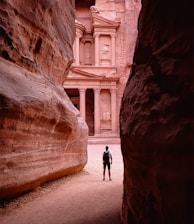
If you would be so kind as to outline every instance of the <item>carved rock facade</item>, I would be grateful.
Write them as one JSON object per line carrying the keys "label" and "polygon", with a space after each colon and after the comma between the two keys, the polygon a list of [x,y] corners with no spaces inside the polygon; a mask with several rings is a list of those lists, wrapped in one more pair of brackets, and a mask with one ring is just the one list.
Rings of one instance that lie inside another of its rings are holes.
{"label": "carved rock facade", "polygon": [[80,116],[79,112],[72,104],[63,89],[62,84],[68,73],[73,57],[72,49],[75,32],[74,18],[74,5],[73,1],[27,1],[22,0],[16,1],[7,1],[0,2],[0,71],[0,185],[0,199],[3,200],[17,195],[33,189],[43,183],[62,176],[71,174],[80,171],[85,165],[87,161],[87,144],[88,128],[84,120]]}
{"label": "carved rock facade", "polygon": [[126,1],[102,0],[91,0],[87,1],[75,1],[76,5],[76,35],[74,43],[74,62],[68,76],[63,85],[75,106],[80,110],[80,114],[87,122],[89,129],[89,142],[101,142],[103,141],[120,142],[119,133],[119,121],[118,117],[122,95],[131,68],[132,60],[132,55],[134,51],[134,45],[137,35],[137,21],[139,10],[141,5],[139,1],[130,0]]}
{"label": "carved rock facade", "polygon": [[140,224],[175,224],[192,223],[193,215],[193,137],[194,130],[193,117],[193,98],[194,94],[193,85],[193,4],[190,0],[185,2],[181,1],[145,0],[142,3],[142,10],[140,14],[138,39],[135,52],[131,75],[127,83],[122,102],[120,114],[121,134],[121,146],[124,159],[124,187],[123,210],[123,223]]}

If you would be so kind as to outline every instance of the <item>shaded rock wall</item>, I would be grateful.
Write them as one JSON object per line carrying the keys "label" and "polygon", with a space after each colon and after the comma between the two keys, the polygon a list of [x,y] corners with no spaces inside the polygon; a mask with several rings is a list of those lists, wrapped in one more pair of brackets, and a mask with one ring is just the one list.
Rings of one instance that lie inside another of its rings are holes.
{"label": "shaded rock wall", "polygon": [[72,45],[75,33],[74,20],[74,1],[48,1],[50,0],[28,1],[21,0],[15,1],[8,0],[0,2],[0,101],[0,200],[6,199],[35,188],[44,182],[80,171],[85,165],[87,161],[87,145],[88,127],[81,117],[78,110],[74,108],[63,89],[62,84],[67,74],[72,61]]}
{"label": "shaded rock wall", "polygon": [[192,223],[193,215],[193,191],[194,187],[193,182],[193,146],[194,123],[193,115],[194,103],[193,98],[194,94],[193,87],[193,3],[189,0],[185,2],[181,1],[152,0],[143,0],[139,21],[138,36],[134,57],[132,70],[122,99],[122,103],[120,112],[121,140],[121,146],[124,159],[124,189],[122,215],[123,217],[123,223],[138,224],[177,224]]}
{"label": "shaded rock wall", "polygon": [[29,1],[27,4],[25,0],[13,1],[8,0],[0,2],[1,10],[0,9],[1,22],[0,29],[1,57],[2,57],[22,67],[24,67],[28,70],[37,74],[48,76],[58,84],[62,84],[66,75],[67,75],[69,67],[72,62],[72,47],[75,30],[74,23],[74,1],[57,1],[47,0]]}

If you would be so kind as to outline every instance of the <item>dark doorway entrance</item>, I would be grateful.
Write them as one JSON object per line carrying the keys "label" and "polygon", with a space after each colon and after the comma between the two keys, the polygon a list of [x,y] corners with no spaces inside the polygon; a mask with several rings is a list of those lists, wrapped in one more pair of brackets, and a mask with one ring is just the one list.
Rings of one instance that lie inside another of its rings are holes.
{"label": "dark doorway entrance", "polygon": [[94,136],[94,94],[93,89],[87,89],[86,92],[86,122],[89,128],[89,136]]}
{"label": "dark doorway entrance", "polygon": [[74,106],[79,110],[80,110],[80,104],[79,93],[78,89],[65,89],[66,92]]}

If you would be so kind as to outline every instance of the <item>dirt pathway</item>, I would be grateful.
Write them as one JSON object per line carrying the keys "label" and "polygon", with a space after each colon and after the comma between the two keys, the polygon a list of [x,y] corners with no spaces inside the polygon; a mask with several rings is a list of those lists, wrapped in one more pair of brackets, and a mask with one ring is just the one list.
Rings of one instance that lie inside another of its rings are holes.
{"label": "dirt pathway", "polygon": [[120,215],[122,200],[123,182],[123,165],[122,156],[120,150],[120,145],[108,145],[113,156],[112,175],[112,181],[109,181],[107,175],[107,180],[102,181],[102,153],[104,149],[105,145],[88,145],[88,162],[84,170],[79,173],[47,184],[26,195],[22,196],[5,206],[5,208],[0,208],[0,223],[3,224],[110,224],[120,224]]}

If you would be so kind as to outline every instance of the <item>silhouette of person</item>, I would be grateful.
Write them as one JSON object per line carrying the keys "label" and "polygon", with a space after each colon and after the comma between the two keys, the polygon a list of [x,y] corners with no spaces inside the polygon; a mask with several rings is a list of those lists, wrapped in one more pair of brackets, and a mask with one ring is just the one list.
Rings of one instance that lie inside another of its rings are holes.
{"label": "silhouette of person", "polygon": [[105,180],[105,176],[106,166],[108,169],[109,178],[110,182],[112,180],[111,177],[111,168],[112,160],[112,156],[109,150],[109,147],[107,146],[104,148],[106,149],[103,153],[103,158],[102,156],[103,164],[103,181]]}

